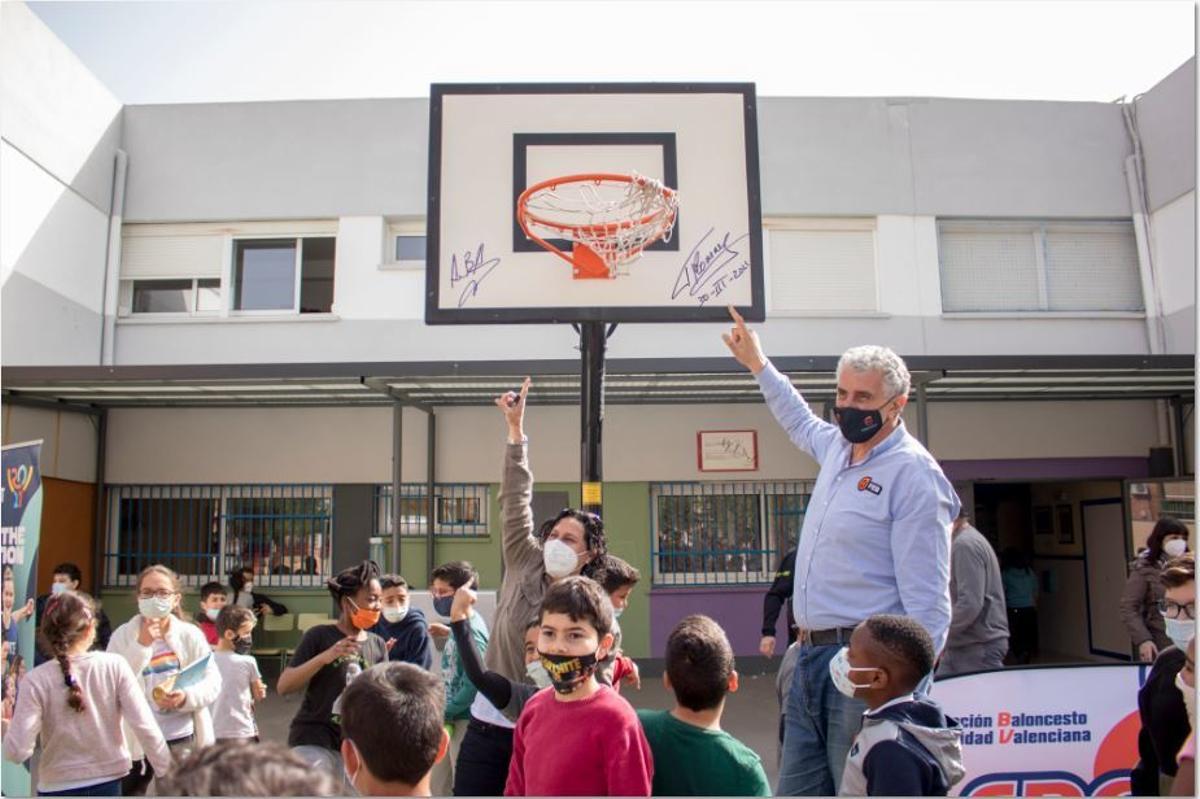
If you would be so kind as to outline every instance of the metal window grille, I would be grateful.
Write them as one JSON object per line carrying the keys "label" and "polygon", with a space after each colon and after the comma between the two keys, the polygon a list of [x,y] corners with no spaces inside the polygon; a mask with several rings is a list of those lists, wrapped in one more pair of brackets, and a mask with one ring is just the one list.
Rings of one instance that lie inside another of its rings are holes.
{"label": "metal window grille", "polygon": [[[488,484],[436,483],[434,497],[435,535],[449,537],[478,537],[488,535]],[[427,485],[423,483],[402,483],[400,536],[415,537],[427,535]],[[375,536],[387,538],[392,534],[392,515],[393,487],[389,484],[375,486]]]}
{"label": "metal window grille", "polygon": [[797,543],[813,484],[809,481],[738,481],[714,483],[652,483],[650,488],[653,582],[657,586],[736,585],[770,582],[783,555]]}
{"label": "metal window grille", "polygon": [[179,574],[185,585],[197,586],[212,580],[226,582],[231,571],[244,565],[254,569],[256,586],[278,588],[319,586],[331,567],[333,503],[332,486],[313,484],[255,484],[251,485],[111,485],[107,494],[109,530],[104,562],[104,578],[106,587],[133,586],[139,572],[148,565],[164,564]]}

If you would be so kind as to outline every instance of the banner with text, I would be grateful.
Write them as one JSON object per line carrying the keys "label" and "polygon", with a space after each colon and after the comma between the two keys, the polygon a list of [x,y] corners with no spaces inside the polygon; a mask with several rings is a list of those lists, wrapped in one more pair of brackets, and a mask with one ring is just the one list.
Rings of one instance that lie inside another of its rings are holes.
{"label": "banner with text", "polygon": [[[3,577],[2,596],[3,646],[3,725],[6,732],[13,712],[21,680],[34,661],[37,558],[43,497],[40,467],[41,441],[4,446],[0,452],[0,472],[3,481],[0,491],[0,565]],[[3,794],[7,796],[28,796],[32,794],[29,769],[25,766],[4,761],[2,767]]]}
{"label": "banner with text", "polygon": [[951,792],[963,796],[1113,796],[1129,794],[1129,773],[1138,759],[1136,741],[1140,726],[1136,695],[1149,669],[1139,664],[1088,665],[1017,668],[945,678],[936,682],[932,694],[947,714],[958,719],[963,728],[963,759],[967,775]]}

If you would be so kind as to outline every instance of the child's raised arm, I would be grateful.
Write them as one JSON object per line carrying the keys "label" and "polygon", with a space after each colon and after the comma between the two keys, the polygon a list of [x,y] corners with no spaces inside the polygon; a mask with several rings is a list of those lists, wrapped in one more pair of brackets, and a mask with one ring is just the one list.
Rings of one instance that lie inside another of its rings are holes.
{"label": "child's raised arm", "polygon": [[455,639],[457,648],[461,654],[464,671],[469,681],[498,709],[502,709],[508,705],[512,696],[512,682],[498,673],[484,670],[481,659],[472,639],[469,617],[470,609],[477,601],[477,593],[465,585],[455,591],[451,609],[451,629]]}

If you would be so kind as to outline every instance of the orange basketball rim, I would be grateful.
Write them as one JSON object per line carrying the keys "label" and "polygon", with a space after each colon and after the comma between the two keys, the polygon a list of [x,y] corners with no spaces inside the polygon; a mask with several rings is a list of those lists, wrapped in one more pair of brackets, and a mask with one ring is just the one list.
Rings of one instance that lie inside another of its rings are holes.
{"label": "orange basketball rim", "polygon": [[[516,214],[521,228],[530,239],[572,265],[574,279],[614,278],[619,266],[637,259],[645,248],[660,240],[669,241],[678,210],[678,193],[660,181],[636,174],[586,173],[553,178],[529,186],[518,198]],[[569,254],[547,238],[570,240],[572,246]]]}

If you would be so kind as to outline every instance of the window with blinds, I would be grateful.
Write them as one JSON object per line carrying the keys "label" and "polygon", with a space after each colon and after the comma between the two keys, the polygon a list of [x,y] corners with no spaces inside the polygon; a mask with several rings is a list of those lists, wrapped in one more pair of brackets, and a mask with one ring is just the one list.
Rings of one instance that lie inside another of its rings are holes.
{"label": "window with blinds", "polygon": [[121,275],[123,279],[161,278],[220,278],[222,270],[224,238],[219,235],[148,235],[144,236],[126,235],[122,240]]}
{"label": "window with blinds", "polygon": [[1039,222],[939,221],[938,229],[943,312],[1134,312],[1144,310],[1140,281],[1136,246],[1132,224],[1123,222],[1066,223]]}
{"label": "window with blinds", "polygon": [[121,281],[119,312],[120,316],[157,314],[186,315],[216,314],[221,308],[221,275],[223,264],[224,236],[217,234],[182,235],[175,231],[170,234],[143,234],[127,228],[122,240]]}
{"label": "window with blinds", "polygon": [[769,226],[771,309],[775,312],[875,312],[878,308],[876,277],[875,233],[873,220],[789,220],[777,226]]}

